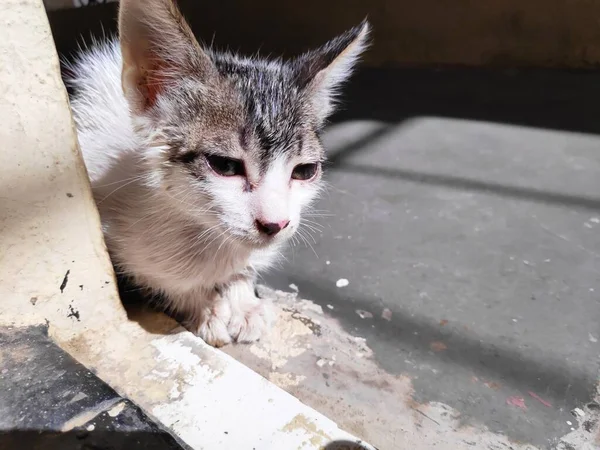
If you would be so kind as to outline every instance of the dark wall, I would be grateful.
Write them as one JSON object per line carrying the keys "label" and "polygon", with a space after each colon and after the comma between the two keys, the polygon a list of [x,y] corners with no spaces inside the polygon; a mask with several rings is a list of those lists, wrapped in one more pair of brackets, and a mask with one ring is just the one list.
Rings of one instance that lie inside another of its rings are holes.
{"label": "dark wall", "polygon": [[[216,46],[253,53],[260,47],[263,53],[294,54],[320,44],[358,22],[368,15],[374,27],[374,45],[366,57],[367,64],[378,66],[387,65],[448,65],[558,67],[594,67],[600,62],[600,0],[421,0],[410,2],[406,0],[306,0],[293,2],[288,0],[220,1],[182,0],[181,6],[196,32],[204,40],[210,42],[214,38]],[[91,30],[101,35],[101,22],[106,31],[115,31],[116,3],[79,9],[55,11],[49,14],[53,31],[60,51],[65,52],[72,50],[79,35],[88,37]]]}

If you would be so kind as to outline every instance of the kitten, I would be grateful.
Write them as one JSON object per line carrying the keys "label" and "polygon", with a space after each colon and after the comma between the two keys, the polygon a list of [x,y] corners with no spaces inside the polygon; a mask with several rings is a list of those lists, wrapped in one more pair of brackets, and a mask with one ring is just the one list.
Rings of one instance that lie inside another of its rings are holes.
{"label": "kitten", "polygon": [[201,47],[172,0],[121,0],[119,19],[120,40],[101,44],[82,54],[70,68],[72,75],[68,82],[75,90],[71,103],[80,144],[101,218],[107,246],[117,271],[164,300],[166,309],[183,317],[185,326],[213,346],[258,340],[270,323],[269,307],[254,294],[255,275],[272,264],[301,223],[301,214],[320,193],[324,153],[318,134],[333,109],[337,88],[348,78],[357,59],[366,46],[370,27],[366,21],[320,48],[289,61],[246,58]]}

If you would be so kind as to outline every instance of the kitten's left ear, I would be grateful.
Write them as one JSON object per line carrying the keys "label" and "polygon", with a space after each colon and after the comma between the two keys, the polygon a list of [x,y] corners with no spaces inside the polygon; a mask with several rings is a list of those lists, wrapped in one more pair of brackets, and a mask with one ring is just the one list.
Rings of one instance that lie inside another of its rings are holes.
{"label": "kitten's left ear", "polygon": [[294,61],[297,80],[300,86],[309,95],[320,124],[334,111],[335,101],[339,88],[350,76],[361,54],[369,45],[370,26],[366,19],[362,23],[330,41],[319,49],[306,53]]}

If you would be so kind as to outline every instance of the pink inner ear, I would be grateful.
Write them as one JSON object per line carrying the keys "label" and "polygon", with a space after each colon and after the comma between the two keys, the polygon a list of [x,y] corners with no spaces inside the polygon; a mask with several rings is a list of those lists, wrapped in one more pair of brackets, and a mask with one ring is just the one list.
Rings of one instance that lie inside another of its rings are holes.
{"label": "pink inner ear", "polygon": [[144,109],[148,109],[154,106],[158,97],[164,90],[169,80],[167,75],[170,65],[163,61],[156,59],[156,54],[148,54],[146,60],[147,61],[153,61],[152,66],[147,68],[140,81],[140,90],[144,97]]}

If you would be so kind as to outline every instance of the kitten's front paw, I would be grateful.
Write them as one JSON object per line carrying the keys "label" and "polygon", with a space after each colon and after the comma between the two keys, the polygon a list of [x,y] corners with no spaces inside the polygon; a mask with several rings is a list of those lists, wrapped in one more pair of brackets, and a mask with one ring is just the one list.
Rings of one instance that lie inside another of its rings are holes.
{"label": "kitten's front paw", "polygon": [[270,303],[263,301],[259,301],[250,308],[246,310],[233,311],[232,316],[229,322],[228,329],[229,335],[236,341],[242,343],[250,343],[258,340],[265,335],[272,323],[274,314]]}
{"label": "kitten's front paw", "polygon": [[231,309],[228,303],[222,302],[216,305],[212,308],[206,308],[199,319],[189,325],[188,329],[201,338],[208,344],[215,347],[221,347],[233,342],[227,327],[231,317]]}
{"label": "kitten's front paw", "polygon": [[211,315],[197,327],[195,334],[204,340],[208,344],[215,347],[222,347],[232,342],[232,339],[228,330],[225,322],[217,316]]}

